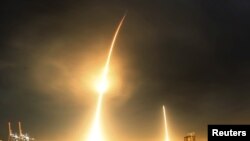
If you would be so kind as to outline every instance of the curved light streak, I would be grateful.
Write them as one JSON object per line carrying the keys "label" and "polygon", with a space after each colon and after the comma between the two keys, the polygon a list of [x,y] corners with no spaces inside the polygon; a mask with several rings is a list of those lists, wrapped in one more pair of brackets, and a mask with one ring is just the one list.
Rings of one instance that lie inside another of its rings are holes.
{"label": "curved light streak", "polygon": [[100,118],[101,116],[101,109],[103,96],[105,93],[107,87],[107,83],[108,83],[107,79],[109,68],[110,63],[113,50],[115,43],[121,27],[126,16],[126,14],[125,14],[119,23],[119,24],[117,28],[113,37],[109,51],[107,58],[107,60],[104,67],[103,73],[102,73],[100,81],[98,85],[98,91],[99,95],[97,104],[95,116],[93,125],[92,126],[88,140],[89,141],[104,141],[104,139],[102,135],[101,128]]}

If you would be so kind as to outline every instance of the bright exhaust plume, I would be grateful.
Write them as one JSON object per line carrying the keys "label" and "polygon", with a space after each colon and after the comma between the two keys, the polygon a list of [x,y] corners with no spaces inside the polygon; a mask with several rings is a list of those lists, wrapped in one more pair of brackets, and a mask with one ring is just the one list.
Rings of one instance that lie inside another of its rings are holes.
{"label": "bright exhaust plume", "polygon": [[113,37],[107,58],[106,65],[105,63],[104,69],[99,82],[97,85],[97,90],[99,95],[97,104],[95,116],[93,124],[88,138],[87,141],[105,141],[105,140],[102,133],[101,126],[101,113],[102,101],[104,93],[107,91],[108,85],[108,78],[107,80],[109,68],[111,57],[115,43],[117,37],[120,29],[126,16],[126,13],[121,20],[117,28]]}

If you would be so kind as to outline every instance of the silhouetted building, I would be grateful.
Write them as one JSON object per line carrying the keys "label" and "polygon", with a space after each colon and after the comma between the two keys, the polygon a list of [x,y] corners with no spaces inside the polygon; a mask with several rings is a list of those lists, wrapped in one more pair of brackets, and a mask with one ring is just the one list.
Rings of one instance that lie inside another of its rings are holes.
{"label": "silhouetted building", "polygon": [[184,137],[184,141],[195,141],[195,133],[189,133],[188,135]]}

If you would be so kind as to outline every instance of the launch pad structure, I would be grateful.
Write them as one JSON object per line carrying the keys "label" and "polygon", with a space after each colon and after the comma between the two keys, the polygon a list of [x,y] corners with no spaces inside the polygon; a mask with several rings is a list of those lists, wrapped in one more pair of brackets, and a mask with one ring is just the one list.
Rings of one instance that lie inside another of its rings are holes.
{"label": "launch pad structure", "polygon": [[8,141],[32,141],[36,139],[29,137],[27,133],[25,134],[23,134],[22,129],[22,127],[21,122],[18,122],[18,124],[19,134],[15,133],[14,134],[11,127],[11,123],[9,121],[8,125],[9,133],[8,137]]}

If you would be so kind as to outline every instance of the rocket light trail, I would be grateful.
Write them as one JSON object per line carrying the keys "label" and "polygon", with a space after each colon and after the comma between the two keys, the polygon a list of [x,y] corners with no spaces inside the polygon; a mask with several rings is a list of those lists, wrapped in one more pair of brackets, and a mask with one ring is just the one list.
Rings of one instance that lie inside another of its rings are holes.
{"label": "rocket light trail", "polygon": [[163,104],[163,112],[164,120],[165,134],[165,141],[169,141],[168,130],[167,125],[167,121],[166,114],[165,107]]}
{"label": "rocket light trail", "polygon": [[107,88],[108,84],[107,76],[108,76],[109,67],[112,54],[115,43],[121,27],[126,16],[126,14],[125,14],[119,23],[119,24],[117,28],[113,37],[109,51],[107,58],[106,64],[105,64],[103,72],[101,76],[101,78],[99,83],[97,86],[99,96],[98,99],[95,116],[93,125],[92,126],[88,140],[89,141],[104,141],[104,139],[102,136],[101,129],[100,118],[102,102],[103,96]]}

